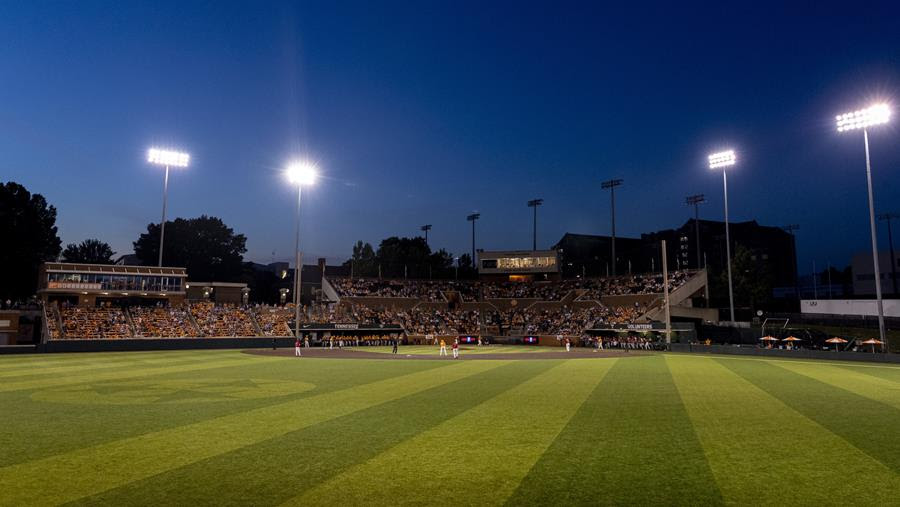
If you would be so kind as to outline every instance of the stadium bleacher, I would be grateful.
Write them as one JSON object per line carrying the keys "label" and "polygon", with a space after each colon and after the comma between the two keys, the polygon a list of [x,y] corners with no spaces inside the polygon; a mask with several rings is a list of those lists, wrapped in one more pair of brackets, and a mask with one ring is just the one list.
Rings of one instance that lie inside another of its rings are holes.
{"label": "stadium bleacher", "polygon": [[[641,301],[613,306],[601,302],[601,298],[608,296],[654,295],[662,291],[662,275],[655,274],[554,282],[512,283],[351,279],[339,279],[329,281],[345,301],[302,308],[299,322],[326,324],[351,323],[370,325],[400,324],[407,334],[477,334],[489,329],[510,333],[579,335],[590,326],[632,323],[648,309]],[[121,308],[110,306],[90,307],[49,305],[47,309],[47,326],[50,339],[88,339],[292,336],[293,306],[247,306],[217,305],[211,302],[193,302],[182,306]],[[688,271],[676,271],[669,276],[673,290],[683,284],[691,275]],[[456,304],[450,304],[450,293],[460,294]],[[521,298],[526,303],[516,305]]]}

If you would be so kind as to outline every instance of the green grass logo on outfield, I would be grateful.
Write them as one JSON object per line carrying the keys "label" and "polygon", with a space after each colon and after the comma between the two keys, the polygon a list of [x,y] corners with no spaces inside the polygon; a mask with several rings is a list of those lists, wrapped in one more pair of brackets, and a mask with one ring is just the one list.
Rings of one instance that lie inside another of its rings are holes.
{"label": "green grass logo on outfield", "polygon": [[249,379],[147,379],[81,384],[38,391],[31,395],[32,400],[58,403],[126,405],[160,403],[166,404],[219,402],[284,396],[312,390],[316,385],[310,383],[284,380]]}

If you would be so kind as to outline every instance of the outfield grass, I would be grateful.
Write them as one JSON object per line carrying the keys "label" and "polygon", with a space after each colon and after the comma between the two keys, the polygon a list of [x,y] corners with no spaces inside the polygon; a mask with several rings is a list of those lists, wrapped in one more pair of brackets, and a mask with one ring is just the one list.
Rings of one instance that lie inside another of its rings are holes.
{"label": "outfield grass", "polygon": [[[507,354],[511,353],[520,354],[525,353],[529,354],[551,352],[559,352],[565,350],[561,347],[534,346],[516,345],[495,345],[487,346],[465,345],[460,345],[460,354],[467,355],[474,354],[478,355],[487,354]],[[406,345],[398,347],[398,354],[436,356],[439,354],[440,347],[431,345]],[[366,352],[388,353],[392,353],[392,346],[364,346],[354,349]],[[452,354],[452,343],[447,343],[447,350],[448,354]]]}
{"label": "outfield grass", "polygon": [[256,505],[387,504],[711,504],[898,505],[900,495],[900,368],[891,366],[667,354],[612,358],[457,361],[305,359],[249,355],[230,350],[0,357],[0,505],[83,504],[252,504]]}

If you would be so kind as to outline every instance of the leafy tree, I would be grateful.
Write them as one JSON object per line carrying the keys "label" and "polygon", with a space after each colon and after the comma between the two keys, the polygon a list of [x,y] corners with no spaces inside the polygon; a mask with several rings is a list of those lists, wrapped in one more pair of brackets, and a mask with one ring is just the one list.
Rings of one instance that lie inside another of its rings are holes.
{"label": "leafy tree", "polygon": [[428,272],[429,258],[431,254],[430,248],[422,237],[406,238],[391,237],[383,240],[380,244],[376,253],[377,262],[381,267],[383,278],[399,278],[405,276],[412,278],[428,278]]}
{"label": "leafy tree", "polygon": [[112,264],[115,253],[108,244],[97,239],[87,239],[77,245],[71,243],[67,245],[62,254],[64,260],[68,262],[95,264]]}
{"label": "leafy tree", "polygon": [[345,262],[344,266],[350,267],[354,277],[372,277],[377,276],[377,262],[375,252],[371,244],[358,241],[353,247],[353,253],[351,259]]}
{"label": "leafy tree", "polygon": [[3,246],[0,250],[0,298],[17,300],[26,298],[36,293],[39,266],[42,262],[55,260],[60,253],[61,243],[55,223],[57,214],[55,207],[49,205],[41,194],[32,194],[23,186],[13,182],[0,184],[0,238],[3,238]]}
{"label": "leafy tree", "polygon": [[430,254],[428,262],[431,270],[430,274],[432,278],[452,278],[453,274],[453,269],[454,259],[451,253],[447,252],[444,248]]}
{"label": "leafy tree", "polygon": [[459,270],[469,270],[473,269],[472,258],[470,254],[466,253],[467,254],[462,254],[459,258]]}
{"label": "leafy tree", "polygon": [[[235,234],[220,218],[203,215],[197,218],[187,219],[178,218],[166,223],[163,266],[187,267],[189,279],[196,281],[236,281],[241,279],[243,255],[246,251],[246,237],[242,234]],[[134,244],[135,253],[144,265],[156,265],[158,261],[160,226],[152,222]]]}
{"label": "leafy tree", "polygon": [[[768,303],[771,298],[773,282],[773,277],[767,263],[744,246],[737,244],[732,261],[732,274],[735,305],[749,307],[754,310]],[[727,270],[720,275],[723,279],[719,282],[727,288]]]}

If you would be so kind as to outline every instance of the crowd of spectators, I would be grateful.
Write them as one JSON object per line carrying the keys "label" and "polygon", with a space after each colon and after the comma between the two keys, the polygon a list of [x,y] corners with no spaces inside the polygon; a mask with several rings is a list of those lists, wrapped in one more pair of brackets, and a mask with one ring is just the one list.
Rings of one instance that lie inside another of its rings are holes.
{"label": "crowd of spectators", "polygon": [[[584,300],[599,300],[601,296],[620,295],[657,294],[664,292],[663,278],[661,274],[644,274],[640,275],[629,275],[610,278],[585,279],[578,284],[578,288],[587,290],[579,299]],[[669,274],[669,287],[671,291],[681,286],[689,277],[689,273],[685,271],[675,271]]]}
{"label": "crowd of spectators", "polygon": [[64,305],[59,311],[63,326],[60,338],[73,339],[117,339],[133,337],[134,335],[125,312],[121,309],[108,304],[98,307],[85,307]]}
{"label": "crowd of spectators", "polygon": [[[413,298],[425,301],[445,301],[449,292],[458,292],[463,301],[472,301],[504,298],[513,299],[536,299],[544,301],[559,301],[573,290],[582,289],[588,291],[579,299],[590,300],[599,300],[600,296],[617,295],[654,294],[663,292],[663,279],[661,274],[648,274],[558,281],[534,282],[433,281],[411,280],[386,280],[362,278],[337,278],[328,280],[341,297],[384,297]],[[669,275],[671,291],[687,281],[689,273],[685,271],[674,271]]]}
{"label": "crowd of spectators", "polygon": [[194,337],[198,336],[198,331],[192,323],[189,310],[182,305],[175,306],[133,307],[129,309],[135,329],[135,337],[150,337],[173,338]]}
{"label": "crowd of spectators", "polygon": [[192,315],[200,329],[202,336],[207,337],[250,337],[258,335],[249,312],[246,308],[229,305],[216,305],[210,302],[191,303],[190,310]]}

